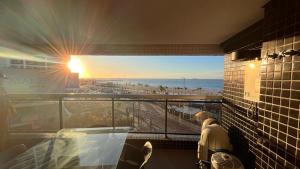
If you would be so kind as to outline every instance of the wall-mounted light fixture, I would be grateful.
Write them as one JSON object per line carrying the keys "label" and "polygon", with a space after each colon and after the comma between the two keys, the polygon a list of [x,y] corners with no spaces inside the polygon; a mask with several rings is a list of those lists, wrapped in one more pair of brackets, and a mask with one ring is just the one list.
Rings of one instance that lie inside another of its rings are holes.
{"label": "wall-mounted light fixture", "polygon": [[267,57],[275,59],[276,57],[277,59],[279,55],[275,53],[271,54],[267,54]]}
{"label": "wall-mounted light fixture", "polygon": [[281,53],[285,56],[300,56],[300,50],[295,51],[297,50],[286,50],[288,51],[284,51]]}
{"label": "wall-mounted light fixture", "polygon": [[267,54],[267,57],[275,59],[276,58],[282,59],[280,58],[285,57],[296,56],[300,56],[300,50],[287,50],[277,53]]}
{"label": "wall-mounted light fixture", "polygon": [[234,61],[239,59],[239,55],[237,51],[233,52],[231,54],[231,61]]}
{"label": "wall-mounted light fixture", "polygon": [[241,50],[235,51],[231,53],[231,61],[235,61],[240,60],[238,61],[248,60],[252,60],[256,58],[261,56],[261,50],[256,49],[254,50]]}

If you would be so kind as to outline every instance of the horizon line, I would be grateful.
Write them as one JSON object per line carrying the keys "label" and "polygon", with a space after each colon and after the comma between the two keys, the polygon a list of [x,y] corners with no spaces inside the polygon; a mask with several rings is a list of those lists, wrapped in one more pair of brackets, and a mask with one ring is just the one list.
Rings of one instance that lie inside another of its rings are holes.
{"label": "horizon line", "polygon": [[79,78],[82,79],[108,79],[112,80],[119,79],[152,79],[167,80],[175,80],[180,79],[185,80],[183,79],[188,80],[224,80],[224,78],[106,78],[101,77],[97,78]]}

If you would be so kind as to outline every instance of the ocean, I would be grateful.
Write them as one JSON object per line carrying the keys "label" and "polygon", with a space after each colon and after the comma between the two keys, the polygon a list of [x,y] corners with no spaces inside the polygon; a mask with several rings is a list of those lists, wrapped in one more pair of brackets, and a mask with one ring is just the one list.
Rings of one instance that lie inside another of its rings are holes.
{"label": "ocean", "polygon": [[[152,86],[158,86],[163,85],[161,86],[176,87],[182,87],[180,88],[186,87],[190,89],[194,89],[199,88],[213,90],[219,91],[223,90],[224,83],[223,79],[109,79],[111,80],[106,79],[105,81],[110,81],[114,83],[123,83],[140,84]],[[103,79],[97,79],[100,80],[105,80]]]}

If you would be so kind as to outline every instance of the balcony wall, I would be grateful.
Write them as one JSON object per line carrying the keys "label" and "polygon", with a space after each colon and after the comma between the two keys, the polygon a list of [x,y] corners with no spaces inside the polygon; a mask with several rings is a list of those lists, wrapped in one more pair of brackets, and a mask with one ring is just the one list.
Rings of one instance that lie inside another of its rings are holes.
{"label": "balcony wall", "polygon": [[272,58],[270,55],[277,54],[284,51],[300,49],[300,1],[294,0],[273,0],[265,6],[265,17],[263,21],[263,27],[262,46],[255,46],[261,49],[261,60],[262,58],[261,73],[260,98],[258,103],[258,119],[249,119],[246,114],[250,102],[243,99],[244,85],[244,70],[247,60],[232,61],[229,54],[225,56],[224,85],[223,107],[222,114],[222,125],[226,128],[235,127],[237,132],[243,135],[246,139],[245,149],[249,147],[250,152],[255,155],[255,168],[296,168],[300,166],[300,135],[299,124],[300,78],[300,56],[289,56]]}
{"label": "balcony wall", "polygon": [[[225,55],[224,62],[224,83],[223,104],[221,118],[222,125],[227,129],[233,129],[237,132],[239,132],[235,134],[240,134],[246,138],[248,143],[240,144],[240,149],[250,150],[250,153],[245,153],[243,159],[249,159],[250,156],[256,153],[257,132],[256,130],[255,121],[247,117],[247,110],[250,105],[250,101],[244,100],[244,75],[245,65],[250,61],[231,61],[231,55]],[[246,160],[244,162],[248,163],[249,168],[254,167],[254,163],[255,159]]]}

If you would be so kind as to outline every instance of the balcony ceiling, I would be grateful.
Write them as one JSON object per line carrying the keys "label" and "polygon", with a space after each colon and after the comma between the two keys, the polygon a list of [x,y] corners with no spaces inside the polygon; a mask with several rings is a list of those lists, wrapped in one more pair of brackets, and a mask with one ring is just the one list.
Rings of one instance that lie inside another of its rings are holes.
{"label": "balcony ceiling", "polygon": [[132,46],[131,49],[136,45],[150,45],[159,46],[179,44],[191,47],[194,45],[201,48],[211,48],[213,54],[222,53],[218,46],[222,42],[242,30],[259,20],[263,18],[263,6],[269,0],[158,0],[123,0],[119,1],[111,0],[66,0],[62,1],[58,0],[34,0],[12,1],[7,0],[1,2],[0,23],[0,40],[1,44],[6,42],[21,44],[49,45],[50,46],[60,45],[67,42],[70,43],[92,45],[109,45],[106,48],[114,49],[121,45],[126,46]]}

